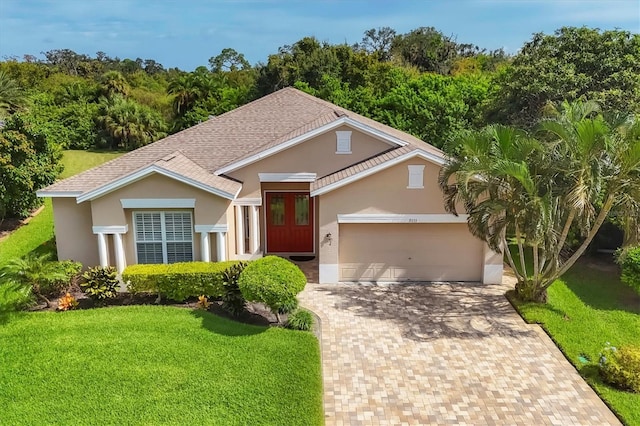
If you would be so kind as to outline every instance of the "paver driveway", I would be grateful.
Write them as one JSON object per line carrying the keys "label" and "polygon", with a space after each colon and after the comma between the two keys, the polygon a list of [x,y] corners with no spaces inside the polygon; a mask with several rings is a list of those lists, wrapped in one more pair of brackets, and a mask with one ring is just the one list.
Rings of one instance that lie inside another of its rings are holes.
{"label": "paver driveway", "polygon": [[518,424],[598,425],[619,424],[617,419],[571,366],[538,325],[526,325],[505,298],[503,286],[453,283],[452,284],[330,285],[309,284],[300,297],[302,304],[320,315],[326,419],[327,425],[380,424]]}

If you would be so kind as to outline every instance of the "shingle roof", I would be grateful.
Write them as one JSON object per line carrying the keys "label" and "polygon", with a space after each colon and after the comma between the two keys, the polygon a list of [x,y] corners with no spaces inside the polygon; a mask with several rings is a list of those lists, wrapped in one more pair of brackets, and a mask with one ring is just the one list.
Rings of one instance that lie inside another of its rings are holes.
{"label": "shingle roof", "polygon": [[346,116],[359,122],[439,156],[444,155],[441,151],[415,137],[292,88],[285,88],[233,110],[129,153],[75,176],[59,181],[41,191],[46,192],[90,192],[154,163],[173,155],[172,166],[177,168],[173,171],[224,191],[234,193],[238,183],[225,177],[212,175],[215,170],[296,137]]}

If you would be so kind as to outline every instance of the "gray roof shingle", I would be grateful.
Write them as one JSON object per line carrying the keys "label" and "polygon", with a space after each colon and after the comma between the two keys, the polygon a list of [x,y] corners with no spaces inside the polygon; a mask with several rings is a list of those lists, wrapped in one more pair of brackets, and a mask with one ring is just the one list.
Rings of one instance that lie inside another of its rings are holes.
{"label": "gray roof shingle", "polygon": [[214,176],[214,171],[339,119],[345,116],[406,142],[414,148],[420,148],[439,156],[445,156],[441,151],[415,137],[292,88],[285,88],[233,110],[124,155],[80,174],[57,182],[42,190],[44,192],[89,192],[108,184],[156,162],[165,161],[166,167],[172,167],[174,172],[226,192],[235,193],[240,184],[223,176]]}

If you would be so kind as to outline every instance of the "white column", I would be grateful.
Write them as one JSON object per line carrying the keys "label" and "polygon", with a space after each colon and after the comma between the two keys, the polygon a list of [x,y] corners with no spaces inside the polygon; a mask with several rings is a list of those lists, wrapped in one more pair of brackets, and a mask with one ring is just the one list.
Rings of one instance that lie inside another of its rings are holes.
{"label": "white column", "polygon": [[125,259],[122,235],[118,233],[113,234],[115,247],[116,265],[118,273],[122,273],[126,266]]}
{"label": "white column", "polygon": [[202,232],[201,235],[201,257],[202,261],[206,262],[210,262],[211,261],[210,250],[210,240],[209,233],[207,232]]}
{"label": "white column", "polygon": [[108,261],[107,242],[106,237],[104,233],[99,233],[97,234],[98,238],[98,242],[99,256],[100,266],[104,267],[108,266]]}
{"label": "white column", "polygon": [[252,245],[251,249],[251,253],[257,253],[259,249],[259,223],[258,206],[251,206],[251,241]]}
{"label": "white column", "polygon": [[217,258],[218,262],[226,261],[225,235],[225,232],[217,232],[216,235]]}
{"label": "white column", "polygon": [[237,245],[236,247],[238,256],[245,254],[244,241],[244,233],[243,228],[244,226],[242,214],[242,206],[238,205],[236,207],[236,235]]}

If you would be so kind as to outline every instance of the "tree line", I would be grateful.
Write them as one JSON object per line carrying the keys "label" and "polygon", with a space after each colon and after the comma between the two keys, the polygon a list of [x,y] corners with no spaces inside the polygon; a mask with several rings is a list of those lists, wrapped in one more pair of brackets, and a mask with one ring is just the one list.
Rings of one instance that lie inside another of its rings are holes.
{"label": "tree line", "polygon": [[[431,27],[423,27],[401,34],[389,27],[366,30],[360,42],[353,44],[330,44],[309,36],[280,48],[263,62],[251,65],[240,52],[228,47],[192,72],[166,67],[152,59],[113,59],[103,52],[90,56],[63,49],[44,52],[41,57],[5,58],[0,64],[0,111],[3,127],[0,131],[0,181],[4,187],[18,187],[8,182],[21,181],[21,188],[37,188],[55,179],[55,169],[47,170],[44,181],[34,175],[34,162],[55,167],[60,149],[93,149],[132,150],[225,112],[284,87],[292,86],[376,120],[412,134],[438,147],[444,148],[461,133],[495,123],[531,128],[552,107],[565,100],[594,100],[600,104],[603,111],[634,112],[640,108],[640,35],[618,30],[608,31],[586,28],[564,27],[551,34],[535,34],[515,55],[463,43]],[[24,202],[18,208],[9,201],[11,190],[0,188],[0,214],[23,215],[36,200]],[[37,145],[47,149],[33,149]]]}

